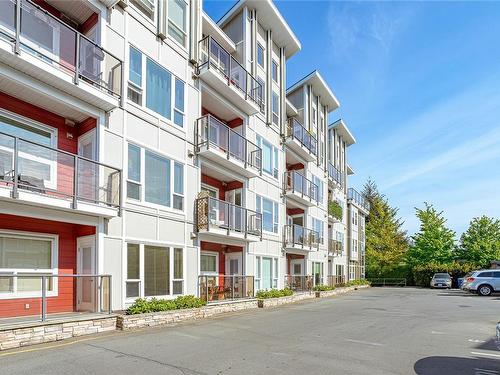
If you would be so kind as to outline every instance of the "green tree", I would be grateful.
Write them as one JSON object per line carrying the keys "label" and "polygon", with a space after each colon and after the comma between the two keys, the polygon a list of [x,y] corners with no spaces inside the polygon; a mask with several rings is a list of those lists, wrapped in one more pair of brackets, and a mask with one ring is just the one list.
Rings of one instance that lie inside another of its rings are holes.
{"label": "green tree", "polygon": [[484,216],[472,218],[468,229],[461,235],[457,258],[461,261],[472,263],[479,267],[484,267],[488,266],[492,260],[500,259],[500,220]]}
{"label": "green tree", "polygon": [[402,229],[403,221],[397,217],[398,209],[390,206],[387,199],[379,192],[376,183],[370,179],[365,184],[363,190],[364,195],[371,205],[370,212],[366,219],[366,271],[367,277],[401,277],[406,276],[405,258],[405,254],[408,249],[408,239],[405,231]]}
{"label": "green tree", "polygon": [[449,263],[453,260],[453,256],[455,232],[445,226],[446,222],[442,212],[438,212],[431,204],[425,203],[425,207],[422,209],[416,208],[416,215],[420,221],[420,230],[412,238],[412,244],[408,252],[407,257],[409,264],[412,268],[416,266],[424,265],[430,263],[445,264]]}

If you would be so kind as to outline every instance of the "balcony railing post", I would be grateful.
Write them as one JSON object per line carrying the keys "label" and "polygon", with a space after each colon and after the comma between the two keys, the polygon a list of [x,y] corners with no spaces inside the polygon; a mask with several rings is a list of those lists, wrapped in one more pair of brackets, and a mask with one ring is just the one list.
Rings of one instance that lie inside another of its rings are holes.
{"label": "balcony railing post", "polygon": [[234,300],[234,296],[235,282],[235,275],[232,275],[232,289],[231,287],[232,291],[232,300]]}
{"label": "balcony railing post", "polygon": [[79,70],[80,50],[80,37],[78,33],[75,33],[75,67],[74,84],[78,85],[79,79]]}
{"label": "balcony railing post", "polygon": [[[247,167],[247,160],[249,157],[248,153],[248,149],[247,144],[248,142],[245,138],[244,143],[244,164],[245,170]],[[251,165],[253,166],[252,163]]]}
{"label": "balcony railing post", "polygon": [[226,134],[227,140],[227,153],[226,151],[227,156],[226,156],[228,161],[230,159],[231,147],[231,131],[229,127],[227,129],[226,127],[227,136]]}
{"label": "balcony railing post", "polygon": [[41,316],[42,321],[45,321],[46,319],[46,283],[47,277],[44,275],[41,276],[42,280],[42,289],[41,287],[42,297]]}
{"label": "balcony railing post", "polygon": [[13,179],[13,183],[12,198],[18,198],[18,191],[19,169],[19,138],[15,137],[14,138],[14,164]]}
{"label": "balcony railing post", "polygon": [[232,85],[231,84],[231,79],[232,59],[231,55],[228,54],[228,58],[229,62],[228,67],[229,68],[227,77],[228,81],[228,86]]}
{"label": "balcony railing post", "polygon": [[75,154],[74,158],[74,162],[73,183],[73,194],[72,205],[73,209],[77,209],[78,191],[78,178],[79,158]]}
{"label": "balcony railing post", "polygon": [[15,18],[15,41],[14,50],[15,54],[20,54],[20,42],[21,22],[21,0],[16,0],[16,6],[15,11],[16,9]]}

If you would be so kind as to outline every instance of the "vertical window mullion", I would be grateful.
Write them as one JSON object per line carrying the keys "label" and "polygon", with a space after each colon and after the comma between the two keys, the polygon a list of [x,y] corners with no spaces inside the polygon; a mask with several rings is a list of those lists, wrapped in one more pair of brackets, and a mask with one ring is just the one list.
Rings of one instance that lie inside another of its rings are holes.
{"label": "vertical window mullion", "polygon": [[144,245],[140,243],[139,248],[139,267],[140,287],[140,298],[144,298],[145,293],[144,292],[145,285],[144,264]]}

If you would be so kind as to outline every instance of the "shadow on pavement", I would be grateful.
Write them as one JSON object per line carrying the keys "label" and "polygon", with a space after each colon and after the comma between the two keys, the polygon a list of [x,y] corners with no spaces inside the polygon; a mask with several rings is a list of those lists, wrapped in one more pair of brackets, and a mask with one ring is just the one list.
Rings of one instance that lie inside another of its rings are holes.
{"label": "shadow on pavement", "polygon": [[[494,351],[497,353],[496,354],[500,355],[500,341],[497,341],[496,338],[493,338],[477,346],[476,347],[476,348],[482,350],[487,350]],[[500,363],[500,360],[498,360],[499,361]]]}
{"label": "shadow on pavement", "polygon": [[414,364],[414,372],[419,375],[483,375],[487,374],[489,375],[500,374],[500,360],[481,358],[468,358],[441,356],[423,358]]}

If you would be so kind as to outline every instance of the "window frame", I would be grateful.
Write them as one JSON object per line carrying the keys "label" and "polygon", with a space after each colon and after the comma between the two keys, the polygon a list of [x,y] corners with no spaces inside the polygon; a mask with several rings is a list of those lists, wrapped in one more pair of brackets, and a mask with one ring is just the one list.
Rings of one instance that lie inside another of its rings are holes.
{"label": "window frame", "polygon": [[[256,55],[257,65],[261,67],[261,68],[265,70],[265,49],[258,41],[257,44],[257,51]],[[260,49],[262,52],[262,65],[261,62],[259,60],[260,55],[259,53]]]}
{"label": "window frame", "polygon": [[275,289],[278,288],[279,276],[279,258],[274,256],[266,255],[256,255],[255,258],[255,271],[256,269],[254,280],[254,287],[255,291],[264,290],[261,286],[263,281],[262,270],[262,261],[264,258],[271,259],[271,289]]}
{"label": "window frame", "polygon": [[157,19],[158,9],[158,4],[157,0],[147,1],[151,3],[152,2],[154,6],[153,12],[152,13],[152,17],[150,17],[145,13],[146,9],[145,9],[138,4],[136,4],[136,2],[140,4],[141,0],[132,0],[128,3],[130,3],[134,9],[152,24],[154,24]]}
{"label": "window frame", "polygon": [[[170,13],[170,9],[167,9],[167,33],[169,38],[184,49],[187,49],[188,40],[189,20],[189,4],[184,0],[169,0],[167,3],[167,7],[169,7],[171,1],[178,1],[183,3],[185,7],[184,8],[184,21],[186,30],[184,30],[178,25],[168,16]],[[170,32],[170,25],[173,24],[173,28],[180,32],[184,37],[184,43],[182,44],[177,40],[175,38]]]}
{"label": "window frame", "polygon": [[[273,89],[272,94],[272,100],[271,104],[272,120],[273,124],[279,126],[280,120],[280,114],[279,96]],[[276,110],[279,112],[275,112],[274,103],[275,105],[275,98],[276,100]]]}
{"label": "window frame", "polygon": [[[215,251],[202,250],[200,253],[200,275],[207,276],[218,276],[219,274],[219,253]],[[216,261],[215,265],[216,270],[214,271],[202,271],[201,268],[201,256],[206,256],[215,257]]]}
{"label": "window frame", "polygon": [[272,63],[271,76],[274,83],[279,84],[279,64],[275,61],[277,60],[272,59]]}
{"label": "window frame", "polygon": [[[278,234],[279,230],[279,220],[280,222],[279,213],[279,202],[264,196],[256,194],[256,207],[255,211],[262,215],[262,228],[263,232],[271,234]],[[266,230],[264,226],[264,210],[263,208],[264,204],[264,200],[267,200],[272,203],[272,221],[273,231]]]}
{"label": "window frame", "polygon": [[262,152],[262,170],[263,172],[277,180],[279,177],[279,152],[278,148],[261,136],[257,134],[256,138],[256,142],[257,146],[264,150],[264,145],[271,147],[271,166],[272,172],[267,171],[264,167],[264,152]]}

